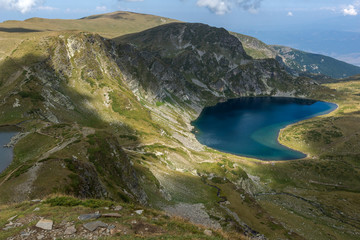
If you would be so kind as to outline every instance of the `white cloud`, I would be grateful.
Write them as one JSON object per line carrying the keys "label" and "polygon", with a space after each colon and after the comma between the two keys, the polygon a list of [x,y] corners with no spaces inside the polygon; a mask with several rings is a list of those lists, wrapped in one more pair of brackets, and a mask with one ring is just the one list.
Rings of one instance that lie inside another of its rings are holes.
{"label": "white cloud", "polygon": [[259,8],[260,8],[262,0],[238,0],[236,1],[239,6],[245,10],[249,11],[251,13],[257,13]]}
{"label": "white cloud", "polygon": [[289,11],[287,14],[287,16],[288,16],[292,17],[293,16],[293,12]]}
{"label": "white cloud", "polygon": [[221,15],[228,13],[235,7],[237,6],[251,13],[257,13],[262,1],[263,0],[197,0],[197,5],[201,7],[205,7],[216,14]]}
{"label": "white cloud", "polygon": [[10,10],[16,10],[22,12],[20,13],[24,13],[28,12],[36,7],[37,6],[44,2],[41,0],[0,0],[0,7],[3,8]]}
{"label": "white cloud", "polygon": [[211,11],[215,13],[215,14],[222,15],[226,13],[230,12],[231,7],[231,3],[229,1],[225,0],[198,0],[197,3],[198,6],[202,7],[206,7]]}
{"label": "white cloud", "polygon": [[348,15],[350,16],[354,16],[358,15],[358,9],[356,9],[354,5],[348,5],[348,6],[342,9],[342,13],[346,16]]}
{"label": "white cloud", "polygon": [[96,11],[101,11],[102,12],[107,11],[107,7],[105,6],[97,6],[96,9]]}

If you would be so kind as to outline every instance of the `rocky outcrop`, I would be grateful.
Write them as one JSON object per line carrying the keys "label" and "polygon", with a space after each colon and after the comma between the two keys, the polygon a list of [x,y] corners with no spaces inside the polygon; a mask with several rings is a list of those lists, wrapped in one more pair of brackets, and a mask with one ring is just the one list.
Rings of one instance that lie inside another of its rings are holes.
{"label": "rocky outcrop", "polygon": [[201,24],[173,23],[150,29],[143,32],[122,37],[116,40],[120,42],[118,49],[118,62],[120,69],[124,72],[133,91],[137,90],[149,100],[155,99],[176,102],[180,105],[186,105],[192,109],[196,109],[196,106],[202,106],[215,103],[222,99],[253,95],[285,95],[299,96],[304,95],[313,85],[305,79],[299,79],[291,77],[284,71],[276,60],[272,59],[254,60],[246,54],[240,41],[225,30]]}

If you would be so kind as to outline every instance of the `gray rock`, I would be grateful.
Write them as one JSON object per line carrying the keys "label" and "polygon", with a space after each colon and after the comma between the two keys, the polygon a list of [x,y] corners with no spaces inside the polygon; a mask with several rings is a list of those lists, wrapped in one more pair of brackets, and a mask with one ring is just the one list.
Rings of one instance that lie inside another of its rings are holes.
{"label": "gray rock", "polygon": [[115,206],[114,209],[114,211],[119,211],[123,209],[123,207],[121,206]]}
{"label": "gray rock", "polygon": [[38,207],[33,210],[34,211],[40,211],[40,208]]}
{"label": "gray rock", "polygon": [[32,202],[41,202],[41,199],[34,199],[32,200],[30,201]]}
{"label": "gray rock", "polygon": [[136,210],[135,213],[139,215],[141,215],[142,214],[144,210]]}
{"label": "gray rock", "polygon": [[5,228],[2,229],[6,231],[7,231],[7,230],[23,226],[23,224],[21,223],[15,223],[11,222],[7,224],[6,223]]}
{"label": "gray rock", "polygon": [[204,229],[204,234],[208,236],[212,236],[212,231],[208,229],[206,229],[205,231]]}
{"label": "gray rock", "polygon": [[115,229],[117,227],[113,225],[109,225],[108,228],[108,230]]}
{"label": "gray rock", "polygon": [[76,229],[74,225],[72,226],[67,227],[64,233],[66,235],[70,235],[75,234],[77,230]]}
{"label": "gray rock", "polygon": [[27,237],[31,235],[31,233],[29,232],[24,231],[20,233],[20,236],[23,237]]}
{"label": "gray rock", "polygon": [[103,216],[101,217],[114,218],[119,218],[122,216],[120,214],[116,213],[106,213],[101,215]]}
{"label": "gray rock", "polygon": [[18,215],[16,215],[8,219],[8,222],[10,222],[14,220],[16,218],[17,218]]}
{"label": "gray rock", "polygon": [[82,221],[93,219],[97,219],[102,216],[100,215],[102,214],[96,213],[92,214],[84,214],[79,216],[78,219]]}
{"label": "gray rock", "polygon": [[43,235],[39,235],[38,234],[37,239],[40,240],[44,239],[45,236]]}
{"label": "gray rock", "polygon": [[85,229],[86,229],[92,232],[96,230],[98,227],[107,228],[108,226],[107,224],[100,221],[96,221],[94,222],[90,222],[83,225]]}
{"label": "gray rock", "polygon": [[41,219],[36,225],[36,227],[46,230],[52,230],[53,222],[52,220],[45,219]]}

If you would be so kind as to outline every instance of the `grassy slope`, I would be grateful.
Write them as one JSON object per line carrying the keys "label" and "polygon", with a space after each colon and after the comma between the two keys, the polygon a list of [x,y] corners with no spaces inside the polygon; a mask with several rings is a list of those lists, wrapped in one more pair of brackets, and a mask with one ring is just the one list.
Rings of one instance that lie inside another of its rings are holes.
{"label": "grassy slope", "polygon": [[[163,170],[163,177],[148,183],[146,191],[150,197],[151,205],[164,200],[151,186],[160,183],[172,197],[170,204],[181,202],[196,203],[204,203],[208,209],[216,208],[218,199],[214,189],[205,185],[203,181],[190,173],[195,170],[205,176],[213,173],[218,177],[206,181],[221,188],[223,194],[230,202],[229,208],[238,214],[247,225],[271,238],[282,237],[304,238],[328,239],[329,234],[337,239],[351,239],[355,236],[350,231],[357,232],[357,228],[342,222],[349,222],[358,227],[359,203],[358,156],[356,151],[359,137],[351,130],[357,126],[358,114],[358,83],[341,83],[329,86],[338,89],[345,94],[331,98],[319,97],[340,104],[340,110],[336,112],[338,119],[330,116],[316,118],[307,123],[301,123],[284,130],[280,140],[290,146],[311,154],[315,158],[302,161],[278,162],[271,164],[221,153],[207,149],[198,153],[188,149],[178,142],[166,136],[162,136],[154,129],[134,120],[134,114],[130,118],[110,113],[110,117],[133,124],[131,128],[138,129],[143,146],[128,153],[136,168],[148,178],[152,178],[152,172]],[[25,129],[43,128],[48,136],[34,133],[23,139],[15,149],[18,160],[8,171],[17,169],[8,183],[21,182],[27,170],[26,166],[17,170],[18,164],[22,161],[33,164],[25,159],[28,155],[21,156],[28,151],[29,146],[26,142],[45,142],[50,146],[40,145],[45,148],[56,146],[59,134],[67,133],[69,138],[83,134],[86,128],[44,128],[44,122],[37,121],[24,124]],[[46,186],[38,185],[31,197],[37,197],[42,192],[62,192],[66,189],[48,188],[54,185],[72,184],[70,178],[61,178],[61,174],[70,175],[69,169],[62,170],[58,176],[54,177],[61,167],[53,160],[43,162],[42,169],[55,169],[48,175],[42,175],[38,182],[52,181]],[[30,40],[16,51],[6,50],[16,64],[9,64],[2,67],[10,73],[22,70],[14,67],[26,65],[29,59],[21,57],[27,51],[35,49]],[[86,138],[56,153],[50,158],[57,159],[65,159],[84,150],[84,157],[89,144]],[[120,144],[132,148],[139,144],[126,129],[110,127],[104,124],[106,132],[116,132]],[[17,41],[7,40],[10,45],[28,38],[35,40],[49,33],[10,33],[1,35]],[[264,195],[248,194],[247,187],[256,193],[278,192],[294,194],[321,204],[321,209],[325,208],[325,215],[315,206],[295,197],[286,195]],[[12,105],[4,111],[12,110],[11,116],[2,115],[1,124],[18,123],[18,118],[26,109],[13,110]],[[175,107],[166,104],[152,107],[168,112]],[[249,176],[259,176],[259,190],[249,180]],[[183,126],[173,125],[160,121],[164,129],[173,127],[183,129]],[[15,81],[1,89],[2,93],[16,86],[17,82]],[[85,86],[86,91],[92,91],[90,83],[77,85],[78,90]],[[30,147],[34,157],[45,150]],[[332,132],[327,132],[329,126],[342,133],[341,137]],[[234,184],[242,178],[246,184],[239,188]],[[2,186],[4,193],[12,189],[14,185]],[[108,113],[102,112],[104,119],[109,119]],[[94,102],[99,100],[100,93],[94,96]],[[333,144],[336,150],[328,151]],[[299,137],[307,143],[300,144]],[[180,114],[175,111],[174,118]],[[222,181],[223,176],[229,180]],[[49,212],[58,210],[50,208]],[[38,100],[34,98],[34,106]],[[345,214],[339,216],[339,211]],[[7,73],[1,70],[2,75]]]}
{"label": "grassy slope", "polygon": [[76,31],[84,31],[96,33],[106,38],[114,38],[118,36],[141,31],[156,26],[172,22],[179,22],[179,21],[167,18],[152,15],[127,12],[113,12],[113,13],[90,16],[86,18],[78,19],[72,20],[74,19],[51,19],[33,18],[23,21],[15,21],[11,20],[0,23],[0,63],[7,56],[11,54],[21,42],[27,39],[35,38],[49,34],[50,31],[57,32],[73,30]]}
{"label": "grassy slope", "polygon": [[267,45],[263,42],[253,37],[237,33],[231,32],[231,34],[232,34],[238,38],[242,43],[247,54],[254,58],[254,59],[275,58],[276,54],[272,48],[268,45]]}
{"label": "grassy slope", "polygon": [[24,21],[6,21],[0,24],[0,31],[5,32],[11,32],[16,34],[30,32],[64,31],[73,30],[92,32],[97,33],[106,38],[113,38],[122,35],[137,32],[156,26],[172,22],[178,22],[177,20],[146,14],[140,14],[128,12],[113,12],[113,13],[90,16],[85,18],[73,20],[32,18]]}
{"label": "grassy slope", "polygon": [[[0,206],[1,215],[0,218],[0,225],[4,225],[8,223],[7,219],[16,215],[18,216],[12,222],[17,223],[21,223],[22,227],[0,232],[0,238],[5,239],[9,237],[19,237],[22,231],[32,230],[31,237],[36,238],[36,235],[45,234],[47,238],[58,237],[64,237],[63,233],[66,228],[64,222],[71,222],[77,230],[78,236],[74,239],[85,239],[89,236],[84,229],[82,225],[93,220],[83,221],[78,220],[78,215],[92,213],[98,211],[102,214],[117,212],[108,208],[120,205],[116,202],[92,199],[84,200],[79,200],[71,197],[63,196],[53,196],[41,203],[31,202],[24,202],[20,204],[6,205]],[[103,232],[97,230],[91,234],[96,237],[102,237],[102,239],[131,239],[156,239],[223,239],[245,239],[243,236],[235,233],[226,233],[219,231],[213,231],[212,237],[204,234],[205,227],[194,225],[180,218],[170,217],[163,212],[131,204],[119,203],[124,208],[118,212],[121,216],[120,218],[100,218],[99,220],[111,225],[115,226],[116,231],[106,236],[100,234]],[[43,232],[34,226],[41,217],[53,220],[56,231],[50,231]],[[140,215],[136,214],[135,211],[141,209],[145,211]]]}
{"label": "grassy slope", "polygon": [[[360,132],[359,119],[359,104],[360,100],[359,95],[360,83],[357,81],[351,81],[347,78],[348,82],[329,84],[327,86],[336,90],[342,94],[335,97],[330,96],[323,100],[331,101],[336,103],[340,106],[336,111],[328,115],[308,120],[288,127],[283,130],[280,136],[279,141],[293,148],[310,154],[312,157],[304,161],[297,161],[284,163],[277,169],[273,167],[266,169],[260,169],[268,177],[274,177],[275,173],[279,191],[291,192],[296,195],[299,193],[307,199],[315,200],[319,204],[318,209],[322,209],[324,215],[328,216],[328,221],[332,221],[335,219],[341,220],[343,224],[347,225],[346,229],[359,229],[359,217],[360,206],[358,201],[360,188],[360,167],[359,163],[360,155],[359,136]],[[314,222],[313,218],[317,213],[308,213],[303,209],[298,209],[297,214]],[[275,198],[272,204],[279,205],[272,211],[280,216],[279,207],[289,207],[284,203],[276,202]],[[282,219],[290,223],[290,221],[299,222],[298,216],[283,215]],[[336,238],[345,238],[345,236],[339,236],[339,231],[333,230],[327,233]],[[318,239],[329,237],[319,231],[317,234]],[[350,230],[346,230],[345,234],[350,232]]]}

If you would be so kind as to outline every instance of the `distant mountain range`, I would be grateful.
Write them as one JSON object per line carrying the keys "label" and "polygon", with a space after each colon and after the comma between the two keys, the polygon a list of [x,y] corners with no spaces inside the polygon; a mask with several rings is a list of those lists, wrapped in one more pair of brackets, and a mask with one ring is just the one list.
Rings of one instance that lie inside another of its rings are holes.
{"label": "distant mountain range", "polygon": [[337,78],[337,79],[351,76],[360,73],[360,67],[352,65],[330,57],[318,54],[309,53],[288,47],[275,45],[268,45],[257,39],[243,34],[233,33],[243,44],[245,49],[249,55],[256,59],[269,58],[275,58],[285,67],[288,72],[294,75],[299,75],[311,77],[316,79]]}

